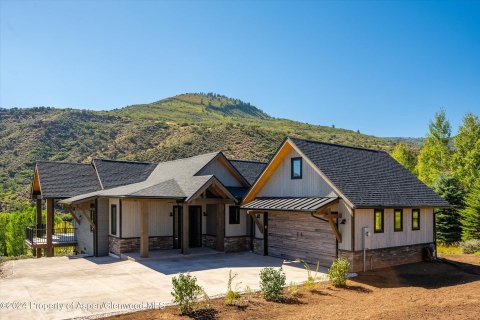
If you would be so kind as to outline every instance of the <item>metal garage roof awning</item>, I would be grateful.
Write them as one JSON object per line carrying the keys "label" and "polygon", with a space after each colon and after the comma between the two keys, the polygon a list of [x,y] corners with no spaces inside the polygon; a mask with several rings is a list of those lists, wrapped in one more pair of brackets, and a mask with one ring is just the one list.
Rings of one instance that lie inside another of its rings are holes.
{"label": "metal garage roof awning", "polygon": [[336,197],[260,197],[247,204],[240,207],[243,209],[251,210],[282,211],[293,211],[314,212],[323,207],[339,199]]}

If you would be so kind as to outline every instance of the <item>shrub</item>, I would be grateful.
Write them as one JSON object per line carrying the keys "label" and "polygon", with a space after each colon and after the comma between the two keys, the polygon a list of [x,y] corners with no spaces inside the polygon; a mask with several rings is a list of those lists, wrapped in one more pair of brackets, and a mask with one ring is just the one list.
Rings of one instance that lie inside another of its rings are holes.
{"label": "shrub", "polygon": [[194,309],[195,305],[203,291],[203,290],[197,283],[196,277],[192,276],[188,273],[181,273],[176,277],[172,277],[173,290],[171,293],[174,298],[173,302],[178,304],[181,313],[186,314],[191,313]]}
{"label": "shrub", "polygon": [[461,242],[460,245],[462,249],[462,252],[466,254],[473,254],[477,252],[480,252],[480,239],[471,239],[473,240],[468,240],[464,242]]}
{"label": "shrub", "polygon": [[340,259],[335,259],[330,268],[328,272],[329,279],[332,284],[337,287],[340,286],[345,286],[346,284],[349,268],[350,270],[350,264],[348,260],[344,258],[338,258]]}
{"label": "shrub", "polygon": [[263,296],[266,300],[273,301],[279,300],[282,296],[283,292],[283,288],[286,283],[286,277],[281,267],[277,270],[272,267],[267,267],[262,269],[260,273],[260,288]]}
{"label": "shrub", "polygon": [[299,290],[298,285],[294,282],[292,281],[287,288],[287,291],[290,297],[293,298],[297,298],[299,294]]}
{"label": "shrub", "polygon": [[226,304],[231,305],[233,304],[240,299],[241,296],[239,291],[233,289],[232,288],[232,284],[233,280],[237,275],[238,274],[234,274],[232,277],[232,272],[230,269],[229,273],[229,277],[227,287],[227,292],[225,298],[225,300]]}

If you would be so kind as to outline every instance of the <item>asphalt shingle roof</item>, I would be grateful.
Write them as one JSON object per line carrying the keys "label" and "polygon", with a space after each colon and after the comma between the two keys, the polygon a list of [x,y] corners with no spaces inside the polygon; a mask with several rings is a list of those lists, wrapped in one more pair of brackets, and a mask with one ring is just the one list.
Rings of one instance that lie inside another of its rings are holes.
{"label": "asphalt shingle roof", "polygon": [[386,152],[332,144],[294,138],[289,138],[325,175],[356,207],[442,207],[449,206],[448,202],[444,200],[396,161]]}
{"label": "asphalt shingle roof", "polygon": [[97,171],[99,178],[104,189],[107,189],[129,184],[140,182],[146,180],[151,173],[155,168],[157,164],[144,162],[122,161],[98,159],[94,159],[93,163]]}
{"label": "asphalt shingle roof", "polygon": [[261,174],[265,167],[266,167],[267,163],[260,162],[256,161],[236,160],[229,160],[230,162],[237,170],[247,181],[250,185],[253,185],[256,180],[260,174]]}
{"label": "asphalt shingle roof", "polygon": [[60,162],[41,161],[37,161],[36,165],[41,187],[42,197],[45,198],[68,198],[80,194],[96,191],[101,189],[95,170],[91,164],[84,164]]}

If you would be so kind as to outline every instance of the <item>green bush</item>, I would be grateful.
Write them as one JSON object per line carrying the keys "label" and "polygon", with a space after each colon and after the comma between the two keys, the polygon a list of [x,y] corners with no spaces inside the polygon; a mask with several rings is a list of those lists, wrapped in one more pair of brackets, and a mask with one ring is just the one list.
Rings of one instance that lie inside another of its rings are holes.
{"label": "green bush", "polygon": [[266,300],[273,301],[279,300],[283,294],[283,288],[286,283],[286,278],[285,274],[282,269],[283,268],[276,269],[272,267],[267,267],[262,269],[260,273],[260,288],[263,296]]}
{"label": "green bush", "polygon": [[328,272],[328,276],[330,281],[333,285],[337,287],[340,286],[345,286],[346,284],[349,268],[350,270],[350,264],[348,260],[344,258],[338,258],[340,259],[335,259],[330,268]]}
{"label": "green bush", "polygon": [[173,290],[170,294],[174,297],[173,302],[178,304],[181,313],[186,314],[191,313],[194,309],[195,305],[197,302],[203,291],[203,290],[197,283],[196,277],[192,276],[188,273],[180,273],[177,277],[173,277],[172,280]]}
{"label": "green bush", "polygon": [[471,239],[473,240],[468,240],[464,242],[461,242],[460,245],[464,254],[473,254],[477,252],[480,252],[480,239]]}

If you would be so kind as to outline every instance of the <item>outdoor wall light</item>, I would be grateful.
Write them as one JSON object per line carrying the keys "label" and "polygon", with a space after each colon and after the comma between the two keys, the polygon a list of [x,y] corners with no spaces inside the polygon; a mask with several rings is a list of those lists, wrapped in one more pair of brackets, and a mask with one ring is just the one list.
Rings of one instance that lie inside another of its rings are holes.
{"label": "outdoor wall light", "polygon": [[207,214],[206,212],[205,212],[203,212],[203,216],[205,216],[206,218]]}
{"label": "outdoor wall light", "polygon": [[260,218],[260,214],[256,214],[256,218],[259,219]]}
{"label": "outdoor wall light", "polygon": [[173,212],[170,212],[169,216],[170,214],[170,217],[173,217]]}
{"label": "outdoor wall light", "polygon": [[346,219],[342,219],[340,223],[341,224],[345,224],[346,223]]}

